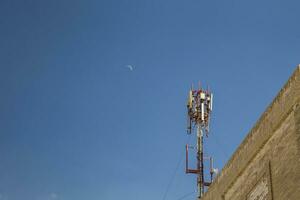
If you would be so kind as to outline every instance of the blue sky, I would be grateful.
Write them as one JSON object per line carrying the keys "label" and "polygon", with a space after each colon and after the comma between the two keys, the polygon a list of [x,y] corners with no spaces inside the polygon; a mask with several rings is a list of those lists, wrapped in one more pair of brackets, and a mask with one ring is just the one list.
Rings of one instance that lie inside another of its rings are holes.
{"label": "blue sky", "polygon": [[[114,0],[56,1],[27,1],[1,0],[0,5],[0,142],[0,200],[103,200],[126,199],[160,200],[177,199],[195,190],[196,176],[184,174],[184,162],[180,162],[174,177],[175,169],[184,152],[184,146],[188,138],[186,134],[186,99],[190,85],[199,81],[210,86],[215,95],[210,137],[206,141],[205,154],[214,156],[217,168],[221,169],[245,136],[300,62],[300,48],[299,1],[257,0],[248,1],[240,0],[219,1],[187,0],[118,1]],[[191,195],[184,199],[194,199],[196,195]],[[132,72],[126,65],[134,66]],[[195,141],[193,135],[189,143]]]}

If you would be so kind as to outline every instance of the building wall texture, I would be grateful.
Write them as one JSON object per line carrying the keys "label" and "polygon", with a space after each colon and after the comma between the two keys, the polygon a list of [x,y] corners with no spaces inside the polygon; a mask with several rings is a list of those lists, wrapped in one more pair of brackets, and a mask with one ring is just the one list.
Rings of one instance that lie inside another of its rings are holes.
{"label": "building wall texture", "polygon": [[281,90],[277,96],[263,114],[233,155],[222,171],[216,178],[201,200],[300,200],[300,65],[299,65],[284,87]]}

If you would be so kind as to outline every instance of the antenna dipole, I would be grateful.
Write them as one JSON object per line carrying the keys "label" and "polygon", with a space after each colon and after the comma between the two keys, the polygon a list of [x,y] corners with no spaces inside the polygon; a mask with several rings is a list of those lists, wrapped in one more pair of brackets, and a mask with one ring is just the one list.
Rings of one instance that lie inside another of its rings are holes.
{"label": "antenna dipole", "polygon": [[187,133],[191,135],[194,131],[193,127],[196,127],[196,131],[197,147],[196,146],[197,154],[196,152],[197,168],[195,169],[189,169],[188,162],[188,158],[189,154],[188,151],[190,147],[186,144],[186,173],[190,173],[197,174],[197,179],[198,199],[202,198],[204,193],[205,187],[210,185],[212,181],[213,175],[216,170],[213,169],[213,161],[211,157],[205,157],[206,159],[208,158],[210,162],[210,171],[211,179],[209,183],[204,180],[204,169],[203,138],[204,132],[208,138],[209,130],[209,126],[212,109],[213,98],[213,94],[208,90],[210,89],[205,90],[201,88],[200,81],[199,84],[199,89],[194,91],[193,86],[190,90],[187,105],[187,112],[188,120]]}

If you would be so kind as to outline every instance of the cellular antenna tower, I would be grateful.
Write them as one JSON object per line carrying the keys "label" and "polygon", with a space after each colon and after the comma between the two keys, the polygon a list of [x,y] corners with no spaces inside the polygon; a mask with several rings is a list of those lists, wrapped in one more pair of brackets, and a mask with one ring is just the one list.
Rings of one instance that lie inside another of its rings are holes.
{"label": "cellular antenna tower", "polygon": [[[193,86],[189,92],[187,107],[187,114],[188,120],[187,133],[191,134],[196,131],[197,140],[196,144],[197,144],[196,148],[197,154],[196,152],[197,168],[195,169],[189,169],[189,158],[188,160],[189,153],[189,149],[195,148],[186,144],[186,173],[197,174],[197,181],[198,199],[200,199],[203,195],[206,187],[210,186],[214,175],[218,171],[213,168],[213,161],[212,157],[204,157],[203,150],[203,142],[204,136],[203,138],[204,132],[207,138],[209,134],[209,127],[213,103],[213,94],[208,90],[210,89],[204,90],[199,86],[199,90],[193,90]],[[208,160],[210,167],[210,182],[205,181],[204,166],[204,160]]]}

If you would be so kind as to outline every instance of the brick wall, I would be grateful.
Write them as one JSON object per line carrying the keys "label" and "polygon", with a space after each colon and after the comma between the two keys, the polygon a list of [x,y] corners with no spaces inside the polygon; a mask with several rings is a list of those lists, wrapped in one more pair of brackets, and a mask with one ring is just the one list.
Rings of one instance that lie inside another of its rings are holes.
{"label": "brick wall", "polygon": [[274,100],[266,110],[241,144],[218,176],[202,199],[203,200],[300,200],[300,64],[293,74]]}

